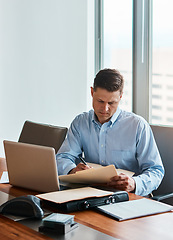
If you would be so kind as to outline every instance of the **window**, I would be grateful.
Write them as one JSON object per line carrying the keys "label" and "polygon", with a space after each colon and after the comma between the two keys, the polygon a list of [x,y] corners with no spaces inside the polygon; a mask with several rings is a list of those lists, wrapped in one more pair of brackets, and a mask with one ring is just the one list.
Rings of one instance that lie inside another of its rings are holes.
{"label": "window", "polygon": [[[154,0],[153,3],[153,39],[152,62],[152,77],[151,82],[152,80],[151,99],[151,123],[156,124],[173,125],[173,114],[172,110],[173,102],[173,69],[172,65],[173,61],[173,26],[171,23],[173,20],[173,16],[172,12],[173,2],[172,0]],[[160,96],[160,100],[155,98],[156,95]],[[160,106],[160,109],[156,109],[156,108],[152,106]],[[159,89],[155,86],[159,85],[160,87]],[[160,121],[159,117],[163,119]]]}
{"label": "window", "polygon": [[132,0],[104,0],[103,3],[103,48],[102,57],[103,59],[102,64],[102,68],[113,68],[119,70],[122,75],[124,76],[125,82],[124,92],[123,97],[120,103],[122,108],[131,112],[132,108]]}
{"label": "window", "polygon": [[101,40],[101,68],[109,67],[118,69],[124,75],[125,81],[125,87],[121,107],[126,110],[134,112],[144,117],[150,124],[173,125],[173,69],[172,65],[173,59],[173,24],[171,24],[173,20],[173,16],[172,12],[173,2],[172,0],[120,0],[95,0],[99,2],[102,7],[100,9],[100,17],[101,15],[100,25],[102,29]]}

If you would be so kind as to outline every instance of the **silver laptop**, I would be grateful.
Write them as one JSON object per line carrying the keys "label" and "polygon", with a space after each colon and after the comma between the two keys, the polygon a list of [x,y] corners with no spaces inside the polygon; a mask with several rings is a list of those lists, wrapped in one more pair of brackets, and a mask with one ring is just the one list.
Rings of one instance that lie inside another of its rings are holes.
{"label": "silver laptop", "polygon": [[41,192],[48,192],[55,191],[59,190],[59,183],[58,174],[55,156],[55,152],[54,148],[36,145],[17,142],[8,141],[4,140],[4,146],[6,159],[7,167],[9,178],[9,182],[11,185],[30,189]]}

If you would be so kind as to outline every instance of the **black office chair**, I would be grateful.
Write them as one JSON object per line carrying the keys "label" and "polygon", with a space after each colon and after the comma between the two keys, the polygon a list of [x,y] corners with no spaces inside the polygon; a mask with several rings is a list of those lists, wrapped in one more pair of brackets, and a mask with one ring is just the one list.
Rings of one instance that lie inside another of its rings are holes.
{"label": "black office chair", "polygon": [[68,129],[65,127],[54,126],[50,125],[37,123],[29,121],[25,121],[24,125],[23,127],[18,141],[20,142],[34,144],[39,145],[53,147],[55,150],[55,152],[56,154],[62,144],[66,136],[67,132]]}
{"label": "black office chair", "polygon": [[168,204],[173,205],[173,128],[171,127],[167,127],[155,125],[151,125],[151,128],[153,132],[159,151],[162,159],[165,170],[165,175],[161,183],[161,184],[157,190],[153,191],[153,195],[152,199],[163,202]]}

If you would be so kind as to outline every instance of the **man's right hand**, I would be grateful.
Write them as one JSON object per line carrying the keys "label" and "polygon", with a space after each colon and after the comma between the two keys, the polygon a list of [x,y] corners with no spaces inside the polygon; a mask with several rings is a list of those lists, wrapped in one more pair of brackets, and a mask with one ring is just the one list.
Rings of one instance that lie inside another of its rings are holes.
{"label": "man's right hand", "polygon": [[91,167],[82,163],[79,163],[76,167],[71,170],[68,174],[72,174],[78,172],[76,171],[80,171],[85,170],[91,168]]}

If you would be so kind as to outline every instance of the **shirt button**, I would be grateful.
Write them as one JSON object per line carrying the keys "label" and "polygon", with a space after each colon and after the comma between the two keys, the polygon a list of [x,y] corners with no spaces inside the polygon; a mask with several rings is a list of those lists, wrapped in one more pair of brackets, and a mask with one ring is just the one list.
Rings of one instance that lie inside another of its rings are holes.
{"label": "shirt button", "polygon": [[105,146],[103,145],[102,143],[101,147]]}

